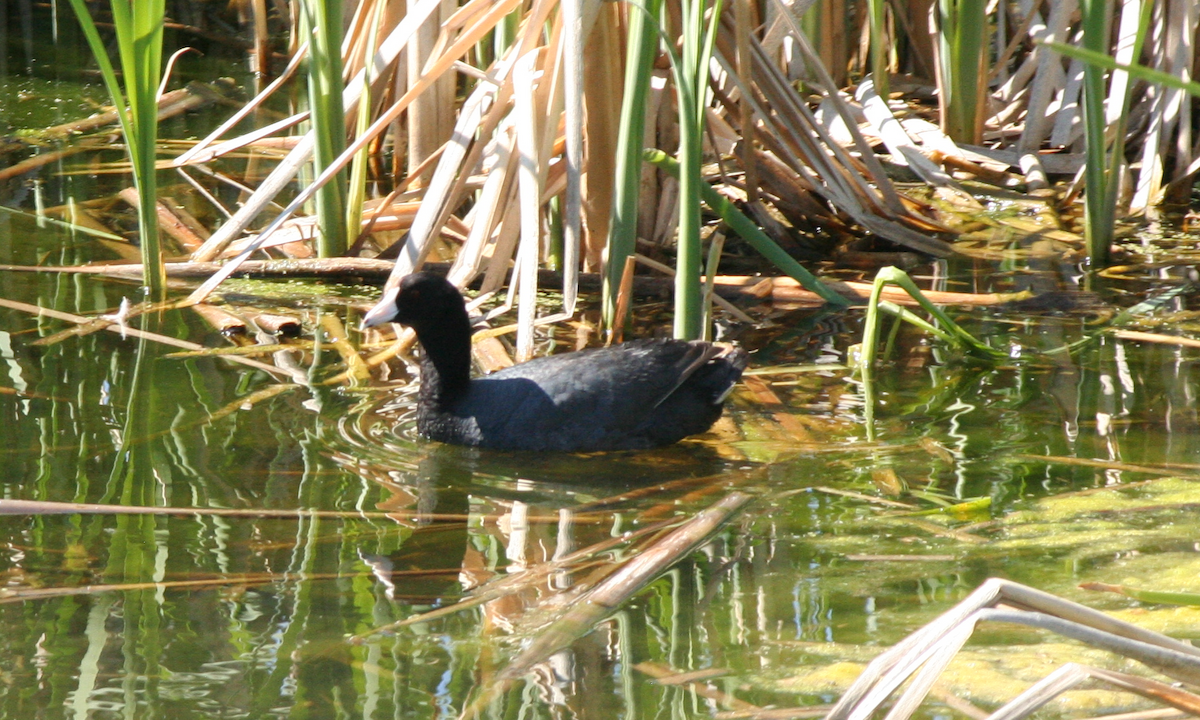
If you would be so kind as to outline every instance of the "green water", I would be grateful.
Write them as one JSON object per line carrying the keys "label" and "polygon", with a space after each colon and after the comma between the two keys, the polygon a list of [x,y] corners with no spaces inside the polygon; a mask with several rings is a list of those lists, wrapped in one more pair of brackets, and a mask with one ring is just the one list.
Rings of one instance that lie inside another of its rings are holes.
{"label": "green water", "polygon": [[[310,388],[222,358],[164,358],[172,349],[103,331],[36,345],[69,325],[4,309],[0,313],[0,416],[5,426],[0,466],[4,498],[177,507],[341,510],[347,517],[314,519],[44,515],[0,516],[0,613],[5,661],[0,707],[4,717],[432,717],[455,716],[550,618],[575,586],[587,585],[594,565],[567,566],[513,593],[435,620],[393,629],[391,623],[446,605],[503,578],[657,520],[690,515],[738,487],[757,499],[715,538],[619,608],[616,614],[487,706],[486,716],[575,714],[584,717],[708,717],[730,705],[686,687],[655,684],[641,662],[676,670],[726,669],[710,687],[755,706],[800,706],[829,701],[842,686],[821,673],[865,658],[945,610],[989,576],[1000,575],[1113,610],[1137,603],[1073,588],[1086,580],[1195,592],[1198,588],[1194,513],[1181,509],[1200,498],[1193,481],[1163,480],[1079,505],[1048,503],[1066,491],[1155,478],[1153,474],[1056,463],[1031,456],[1074,457],[1146,465],[1197,461],[1191,350],[1107,340],[1071,359],[1052,362],[1029,352],[1079,337],[1087,318],[1030,319],[993,312],[970,313],[971,328],[1026,354],[1003,368],[977,369],[905,331],[901,362],[886,371],[876,444],[864,440],[860,390],[838,363],[857,336],[858,313],[814,319],[810,313],[778,311],[772,329],[745,333],[757,369],[801,365],[802,371],[759,376],[783,403],[773,408],[747,390],[736,393],[721,433],[655,453],[535,457],[440,446],[417,439],[411,430],[412,394],[398,361],[391,379],[356,388],[315,385],[338,368],[333,348],[286,353]],[[96,278],[2,273],[3,296],[82,315],[113,311],[133,287]],[[893,516],[891,507],[810,489],[819,486],[885,497],[872,478],[893,471],[910,489],[895,499],[927,511],[943,503],[990,497],[992,506],[961,515]],[[8,260],[28,262],[62,245],[65,238],[14,218],[8,221]],[[229,344],[187,310],[166,314],[156,331],[216,348]],[[355,312],[327,303],[295,310],[311,340],[323,314],[354,326]],[[1189,611],[1175,611],[1155,627],[1183,636],[1200,635],[1200,619]],[[383,582],[371,572],[381,557],[400,573]],[[423,522],[414,511],[462,517]],[[616,496],[657,484],[665,487],[627,499]],[[937,532],[965,528],[978,542]],[[600,559],[622,558],[628,546],[619,544]],[[1132,510],[1108,515],[1103,509],[1122,503]],[[59,594],[23,598],[30,588]]]}
{"label": "green water", "polygon": [[[756,369],[799,368],[756,376],[760,386],[739,388],[717,432],[658,452],[541,457],[470,450],[427,443],[412,433],[412,386],[399,359],[358,387],[320,384],[339,370],[340,355],[320,327],[330,318],[353,329],[360,315],[343,301],[372,289],[331,287],[309,300],[282,286],[232,284],[228,300],[297,316],[308,344],[255,358],[279,373],[217,357],[166,357],[178,349],[105,331],[61,336],[73,324],[0,307],[0,496],[8,499],[169,507],[341,511],[341,516],[272,517],[20,514],[0,516],[0,716],[8,718],[454,717],[483,695],[483,717],[704,718],[747,707],[804,707],[832,701],[866,659],[947,609],[990,576],[1004,576],[1108,610],[1179,637],[1200,637],[1200,614],[1079,590],[1079,582],[1098,581],[1165,590],[1200,592],[1196,513],[1200,456],[1193,349],[1104,338],[1072,356],[1040,354],[1083,337],[1100,311],[959,310],[968,329],[1011,351],[1011,363],[982,369],[907,329],[882,373],[875,443],[865,440],[861,389],[841,364],[861,333],[861,315],[759,308],[770,324],[737,333]],[[492,697],[484,695],[498,673],[611,562],[629,557],[648,542],[635,532],[655,522],[689,517],[736,489],[755,498],[711,540],[620,606],[593,630]],[[94,277],[0,272],[0,297],[82,316],[114,312],[135,287]],[[68,264],[112,258],[92,241],[0,212],[0,264]],[[978,264],[936,268],[944,289],[981,292],[1071,286],[1076,268]],[[28,211],[96,195],[81,160],[60,163],[5,185],[0,203]],[[537,570],[546,562],[615,538],[610,547],[456,613],[395,625]],[[1101,308],[1126,306],[1185,275],[1183,268],[1159,268],[1100,283]],[[191,311],[173,311],[146,329],[213,348],[230,344]],[[978,650],[1040,642],[1046,657],[1080,659],[1046,636],[985,630]],[[992,676],[964,673],[950,689],[990,708],[1006,685]],[[1187,331],[1190,305],[1179,299],[1152,315],[1168,323],[1158,332]],[[655,673],[723,669],[698,686],[655,683]],[[541,348],[574,343],[569,327],[543,336]],[[1158,261],[1190,241],[1154,238]],[[1126,707],[1097,695],[1089,710]],[[1071,492],[1146,481],[1085,496]],[[971,501],[966,511],[939,512],[945,505]],[[908,488],[890,495],[893,475]],[[934,702],[931,718],[951,712]]]}

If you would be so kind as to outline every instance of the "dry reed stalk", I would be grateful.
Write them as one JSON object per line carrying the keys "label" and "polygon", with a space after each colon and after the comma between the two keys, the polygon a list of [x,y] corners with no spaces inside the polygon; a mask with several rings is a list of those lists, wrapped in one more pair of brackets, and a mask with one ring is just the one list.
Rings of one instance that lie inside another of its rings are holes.
{"label": "dry reed stalk", "polygon": [[[715,276],[712,283],[707,288],[705,292],[711,296],[711,300],[728,312],[741,322],[753,325],[755,320],[733,303],[716,294]],[[632,257],[640,264],[664,275],[669,278],[673,278],[675,272],[674,268],[651,259],[636,252]],[[630,276],[630,293],[633,293],[632,281],[634,277]]]}
{"label": "dry reed stalk", "polygon": [[[344,47],[348,67],[388,82],[400,55],[409,54],[408,71],[415,74],[398,101],[386,104],[387,130],[403,127],[408,139],[393,137],[414,181],[430,168],[427,159],[442,152],[419,201],[424,201],[396,271],[397,277],[415,269],[464,201],[473,177],[486,189],[458,231],[465,239],[452,276],[457,284],[469,283],[487,262],[486,286],[496,286],[515,251],[518,261],[521,355],[531,348],[532,296],[538,285],[536,266],[543,255],[541,208],[547,197],[565,190],[568,249],[583,235],[582,262],[595,266],[608,225],[612,128],[620,93],[620,52],[594,52],[581,90],[572,63],[584,42],[589,48],[618,46],[621,8],[590,1],[558,7],[549,0],[538,0],[525,12],[512,49],[485,69],[461,62],[466,46],[493,28],[501,15],[493,5],[477,0],[451,12],[444,1],[424,0],[407,16],[389,15],[384,46],[369,63],[364,57],[371,1],[359,5]],[[736,2],[720,38],[719,106],[710,110],[715,152],[735,153],[744,178],[740,187],[752,201],[761,191],[794,225],[818,214],[844,229],[848,217],[867,230],[932,255],[947,255],[951,247],[926,234],[946,231],[920,216],[923,210],[895,193],[842,98],[833,77],[846,68],[847,52],[837,50],[840,6],[819,8],[822,17],[804,21],[819,49],[812,48],[797,19],[812,3],[779,1],[768,8],[765,31],[754,37],[753,7]],[[1055,172],[1057,159],[1033,153],[1042,143],[1068,144],[1078,137],[1074,106],[1080,72],[1041,47],[1026,48],[1031,27],[1036,39],[1073,37],[1073,0],[1053,4],[1027,0],[1016,7],[996,7],[1000,61],[991,73],[1008,76],[995,94],[1006,105],[988,120],[992,129],[1021,133],[1012,167],[1023,167],[1031,183]],[[1151,204],[1165,191],[1170,153],[1178,155],[1174,178],[1191,171],[1191,138],[1179,95],[1150,90],[1142,107],[1151,131],[1138,150],[1143,158],[1135,207]],[[875,123],[896,156],[913,165],[927,180],[954,188],[954,181],[921,155],[936,150],[941,158],[963,158],[965,153],[908,118],[891,134],[894,119],[882,99],[862,95],[866,109],[886,112]],[[1164,40],[1152,58],[1157,67],[1182,72],[1193,64],[1184,40],[1200,14],[1184,0],[1168,0],[1154,20]],[[643,191],[643,235],[661,244],[674,234],[673,184],[659,188],[656,172],[647,171]],[[840,117],[851,136],[835,140],[827,121],[818,122],[791,83],[800,62],[779,57],[786,36],[810,79],[827,94],[828,115]],[[451,71],[489,80],[476,85],[448,140],[428,140],[449,130]],[[509,101],[513,87],[512,63],[536,50],[530,98],[517,118]],[[925,0],[897,19],[912,40],[917,66],[930,63],[921,19],[931,4]],[[652,107],[646,144],[670,146],[677,128],[668,102]],[[1139,0],[1126,0],[1120,11],[1119,51],[1126,51]],[[514,180],[514,147],[536,175],[535,194]],[[246,210],[220,228],[213,238],[225,242],[248,223]],[[566,145],[565,174],[547,174],[551,159],[560,153],[551,143]],[[570,261],[565,276],[566,306],[571,307],[578,263]],[[424,49],[412,47],[421,27],[436,28]],[[281,166],[294,168],[307,151],[303,142]],[[1129,80],[1115,72],[1109,91],[1116,97]],[[578,126],[580,109],[572,101],[582,95],[587,109],[586,129]],[[580,184],[586,185],[589,203],[575,210]],[[262,189],[267,195],[283,175],[273,173]],[[511,212],[512,193],[523,196],[520,212]],[[557,128],[565,106],[567,120],[562,140]],[[206,144],[200,143],[180,160],[198,156]],[[746,140],[741,146],[727,146],[737,132]],[[209,243],[196,257],[216,257]],[[408,123],[393,122],[407,105]],[[587,165],[579,176],[581,144]],[[249,203],[261,207],[261,192]],[[536,138],[526,149],[521,137]]]}
{"label": "dry reed stalk", "polygon": [[540,258],[541,220],[541,168],[539,140],[541,136],[538,110],[535,105],[535,95],[541,96],[540,90],[544,85],[544,74],[536,70],[539,54],[539,50],[532,50],[519,58],[514,68],[514,113],[516,117],[516,144],[518,160],[517,186],[520,209],[520,241],[518,247],[514,281],[510,288],[516,287],[519,293],[516,361],[523,362],[531,359],[533,352],[533,323],[535,316],[537,294],[537,268]]}
{"label": "dry reed stalk", "polygon": [[[1055,113],[1050,103],[1056,93],[1061,93],[1066,83],[1061,57],[1038,44],[1031,54],[1030,65],[1036,59],[1036,71],[1028,84],[1031,90],[1026,103],[1025,122],[1017,148],[1020,153],[1034,153],[1048,136],[1052,127],[1050,121]],[[1052,4],[1043,32],[1035,34],[1038,41],[1068,41],[1069,22],[1077,6],[1076,0],[1065,0]]]}
{"label": "dry reed stalk", "polygon": [[[300,351],[311,352],[314,346],[311,341],[295,340],[286,343],[264,344],[241,346],[234,346],[215,348],[207,348],[201,351],[183,351],[168,353],[162,357],[169,359],[187,359],[201,357],[218,357],[226,355],[233,355],[245,357],[252,357],[272,354],[283,351]],[[278,334],[289,334],[286,330]],[[294,319],[289,319],[294,323]]]}
{"label": "dry reed stalk", "polygon": [[[488,265],[481,287],[481,292],[494,292],[502,286],[509,272],[507,265],[515,250],[520,236],[520,208],[516,200],[517,188],[515,182],[510,186],[508,196],[504,203],[505,213],[500,223],[494,231],[494,239],[490,246],[491,253],[488,257]],[[516,163],[516,156],[514,152],[512,162]]]}
{"label": "dry reed stalk", "polygon": [[[313,147],[311,131],[304,138],[271,173],[245,202],[235,215],[217,229],[201,249],[192,256],[194,261],[208,261],[214,258],[256,218],[291,181],[299,170],[311,158]],[[381,70],[393,62],[409,41],[416,27],[437,8],[440,0],[420,0],[393,30],[379,48],[373,61],[367,69],[373,73]],[[346,87],[343,97],[343,107],[354,108],[363,86],[363,79],[356,76]],[[345,153],[349,158],[360,149],[357,144]],[[188,298],[192,302],[199,302],[202,296]],[[211,283],[214,287],[225,278],[220,278]],[[373,127],[372,138],[381,129]]]}
{"label": "dry reed stalk", "polygon": [[[511,69],[513,58],[509,56],[496,66],[488,81],[480,83],[463,106],[459,122],[438,164],[426,193],[404,252],[397,260],[393,274],[395,281],[416,269],[430,247],[435,232],[448,221],[453,211],[464,199],[471,170],[482,162],[487,164],[489,142],[471,142],[477,131],[480,138],[489,138],[500,127],[498,138],[508,133],[502,122],[507,118],[505,111],[512,94]],[[465,263],[478,269],[478,257],[468,257]],[[472,271],[463,281],[468,282],[475,276]],[[483,121],[479,122],[479,113],[484,112]],[[477,251],[482,251],[482,246],[476,246]],[[485,228],[484,237],[490,231]]]}
{"label": "dry reed stalk", "polygon": [[[621,546],[630,544],[640,538],[657,533],[677,523],[677,521],[663,521],[650,524],[624,535],[605,539],[592,545],[555,558],[551,561],[534,564],[515,574],[502,577],[481,587],[469,596],[451,605],[415,615],[352,637],[350,642],[361,642],[372,635],[402,627],[443,617],[523,591],[542,583],[552,575],[567,569],[575,572],[603,564],[615,569],[616,564],[610,561],[605,562],[593,560],[596,556]],[[577,521],[577,517],[572,513],[571,522]]]}
{"label": "dry reed stalk", "polygon": [[[748,0],[734,0],[735,67],[739,77],[739,84],[743,87],[751,87],[755,86],[750,45],[750,40],[753,35],[755,8]],[[754,151],[755,141],[755,127],[752,122],[743,124],[742,142],[740,160],[745,173],[745,189],[748,201],[754,204],[758,199],[758,170]],[[753,116],[750,103],[743,96],[739,108],[739,117],[746,118]]]}
{"label": "dry reed stalk", "polygon": [[[157,333],[143,331],[108,318],[90,318],[16,301],[0,298],[0,306],[38,316],[61,320],[85,327],[92,326],[129,337],[133,337],[189,350],[202,350],[205,346]],[[259,362],[246,358],[230,357],[229,360],[267,372],[274,376],[280,375],[282,371],[274,366]]]}
{"label": "dry reed stalk", "polygon": [[[408,92],[391,106],[365,135],[372,136],[401,114],[411,101],[432,84],[434,79],[450,69],[455,61],[488,32],[492,30],[516,4],[515,0],[503,0],[500,4],[489,7],[480,0],[471,0],[443,27],[443,32],[449,33],[457,29],[461,22],[464,26],[451,46]],[[410,240],[405,245],[397,259],[393,276],[386,287],[391,288],[403,277],[419,267],[430,248],[429,239],[439,217],[446,205],[446,190],[436,191],[431,185],[424,199],[431,205],[428,214],[419,213],[410,232]],[[462,154],[444,152],[433,177],[439,188],[455,187],[454,179],[458,173],[457,165],[465,154],[466,140],[474,135],[479,121],[463,123],[460,115],[462,141],[458,146]],[[511,61],[515,59],[516,45],[506,56],[505,64],[498,66],[506,80]],[[483,96],[478,96],[476,105],[470,105],[472,112],[482,112]]]}
{"label": "dry reed stalk", "polygon": [[1149,465],[1128,463],[1086,458],[1075,458],[1063,456],[1049,456],[1025,454],[1015,456],[1019,459],[1054,464],[1084,467],[1092,467],[1100,469],[1168,476],[1187,474],[1193,477],[1195,472],[1200,470],[1200,466],[1191,464],[1168,463]]}
{"label": "dry reed stalk", "polygon": [[1200,697],[1188,691],[1151,679],[1074,663],[1068,663],[1034,685],[989,716],[993,720],[1022,720],[1033,714],[1036,710],[1060,695],[1081,684],[1107,686],[1164,703],[1180,711],[1196,714],[1200,711]]}
{"label": "dry reed stalk", "polygon": [[206,304],[201,304],[192,307],[192,311],[211,327],[224,336],[235,334],[244,334],[247,329],[247,323],[244,319],[222,308]]}
{"label": "dry reed stalk", "polygon": [[626,257],[618,290],[615,318],[605,344],[621,343],[623,339],[623,334],[632,300],[632,289],[636,255]]}
{"label": "dry reed stalk", "polygon": [[[207,136],[174,160],[174,164],[179,166],[208,161],[216,157],[218,153],[205,153],[205,151],[215,140],[223,135],[260,107],[281,85],[292,77],[300,66],[307,53],[308,45],[306,41],[292,56],[281,75]],[[289,127],[296,123],[290,123],[281,127]],[[242,136],[247,137],[255,133]],[[272,130],[271,134],[278,130]]]}
{"label": "dry reed stalk", "polygon": [[[240,253],[253,244],[259,249],[279,247],[286,249],[288,245],[309,243],[316,233],[316,217],[304,216],[288,220],[268,239],[260,243],[258,235],[249,235],[232,243],[221,253],[221,257],[229,257]],[[420,200],[393,204],[389,207],[376,207],[368,212],[361,225],[360,233],[397,231],[408,230],[413,226],[422,206]],[[471,231],[464,223],[452,217],[439,232],[439,237],[458,238],[466,235]],[[293,257],[309,257],[303,253]]]}
{"label": "dry reed stalk", "polygon": [[589,72],[584,74],[585,133],[584,204],[584,245],[581,258],[585,271],[600,271],[602,250],[609,234],[616,170],[616,148],[623,88],[623,67],[620,32],[620,4],[601,3],[593,31],[587,40]]}
{"label": "dry reed stalk", "polygon": [[4,168],[0,168],[0,183],[26,174],[46,165],[57,162],[67,157],[91,150],[97,150],[101,145],[82,142],[76,145],[59,150],[42,153]]}
{"label": "dry reed stalk", "polygon": [[[206,105],[217,100],[224,100],[224,96],[212,87],[201,83],[191,83],[186,87],[163,94],[158,98],[158,120],[160,121]],[[71,137],[116,124],[118,120],[116,110],[96,114],[90,117],[48,128],[37,132],[35,138],[47,142],[67,139]],[[119,127],[111,128],[107,132],[122,132]]]}
{"label": "dry reed stalk", "polygon": [[[826,720],[857,720],[868,717],[907,680],[908,684],[892,707],[889,717],[906,720],[918,707],[938,677],[981,621],[1008,622],[1046,629],[1136,659],[1174,677],[1187,678],[1190,683],[1200,671],[1200,652],[1190,645],[1116,619],[1086,607],[1010,581],[991,578],[955,607],[874,659],[826,716]],[[992,609],[1000,607],[1021,609]]]}
{"label": "dry reed stalk", "polygon": [[[563,242],[562,265],[564,276],[562,288],[564,313],[573,314],[577,300],[579,263],[582,241],[583,103],[583,62],[584,42],[591,25],[584,20],[584,4],[582,0],[559,0],[564,29],[561,66],[564,74],[562,85],[564,93],[565,148],[564,163],[567,177],[563,205]],[[594,10],[588,14],[593,22],[596,14]],[[598,8],[598,3],[592,2],[590,8]],[[548,122],[555,126],[551,117]]]}
{"label": "dry reed stalk", "polygon": [[[497,5],[492,7],[476,25],[463,32],[437,60],[416,86],[412,87],[379,118],[334,162],[277,217],[260,235],[260,241],[264,240],[317,192],[317,190],[342,170],[359,151],[390,126],[393,121],[402,114],[415,97],[432,85],[443,74],[453,67],[460,58],[516,4],[517,0],[503,0]],[[184,305],[200,302],[222,282],[237,270],[238,266],[256,250],[253,244],[211,277],[184,300]]]}
{"label": "dry reed stalk", "polygon": [[[208,232],[204,231],[202,237],[165,203],[163,199],[159,199],[155,208],[160,229],[178,242],[183,249],[188,252],[194,251],[202,245]],[[127,188],[118,192],[118,196],[136,210],[141,205],[136,189],[132,188]]]}
{"label": "dry reed stalk", "polygon": [[[756,115],[763,120],[770,135],[763,137],[796,174],[865,227],[894,241],[937,255],[952,253],[950,246],[908,226],[919,222],[904,206],[856,128],[856,123],[849,119],[846,126],[853,129],[865,164],[860,166],[827,132],[769,61],[761,45],[755,42],[753,46],[756,61],[755,72],[760,84],[754,88],[738,87],[739,91],[752,100]],[[787,13],[782,16],[791,23],[797,46],[811,60],[813,54],[806,41]],[[723,58],[728,46],[723,33],[718,43],[717,60],[729,71],[729,63]],[[839,109],[842,103],[827,74],[819,73],[829,85],[826,92]],[[861,175],[863,171],[872,173],[873,181]],[[840,113],[849,118],[849,111],[840,109]]]}
{"label": "dry reed stalk", "polygon": [[[874,205],[877,192],[886,208],[892,213],[903,214],[905,210],[899,196],[887,179],[886,173],[857,127],[853,113],[841,96],[839,89],[820,62],[790,13],[780,13],[791,30],[796,47],[812,72],[816,74],[818,83],[837,114],[843,120],[861,160],[869,181],[875,184],[875,189],[863,190],[863,197]],[[759,46],[756,51],[763,72],[769,72],[777,101],[788,107],[809,130],[826,145],[847,171],[858,167],[854,161],[830,135],[822,124],[817,122],[792,87],[780,79]],[[805,156],[806,160],[822,159],[821,166],[828,165],[824,160],[826,152]],[[849,177],[857,183],[865,183],[854,172]],[[827,171],[830,178],[837,178],[838,174]]]}
{"label": "dry reed stalk", "polygon": [[462,717],[476,717],[485,705],[533,667],[586,632],[615,609],[622,602],[710,538],[751,500],[749,496],[734,491],[659,539],[614,571],[605,568],[605,577],[563,611],[556,620],[540,629],[537,634],[490,682],[479,685],[486,688],[475,695],[462,713]]}
{"label": "dry reed stalk", "polygon": [[893,155],[894,162],[910,167],[920,178],[933,187],[951,192],[958,202],[970,204],[976,209],[983,209],[981,205],[956,182],[924,154],[892,113],[886,102],[877,94],[872,82],[866,79],[859,86],[856,97],[863,107],[867,119]]}
{"label": "dry reed stalk", "polygon": [[1185,347],[1200,347],[1200,340],[1184,337],[1136,331],[1122,330],[1114,330],[1110,333],[1117,338],[1140,342],[1147,342]]}
{"label": "dry reed stalk", "polygon": [[[1179,89],[1157,87],[1150,92],[1150,126],[1142,143],[1141,168],[1131,203],[1131,211],[1141,211],[1162,201],[1167,178],[1166,165],[1169,160],[1174,166],[1173,180],[1183,177],[1196,156],[1191,126],[1189,121],[1191,98]],[[1153,66],[1172,75],[1190,79],[1197,60],[1194,39],[1200,12],[1192,3],[1169,0],[1155,6],[1151,22],[1150,36],[1162,39],[1153,46]],[[1122,12],[1132,14],[1135,9],[1126,8]]]}
{"label": "dry reed stalk", "polygon": [[496,134],[485,153],[484,168],[487,178],[475,204],[466,218],[466,223],[470,228],[466,242],[460,250],[447,276],[451,283],[464,288],[479,272],[486,246],[503,215],[505,205],[502,201],[509,197],[512,190],[513,172],[516,157],[514,153],[515,136],[505,131]]}
{"label": "dry reed stalk", "polygon": [[[442,109],[438,89],[439,85],[434,85],[432,90],[415,97],[407,111],[407,149],[408,177],[413,187],[420,188],[428,184],[430,178],[419,174],[419,168],[427,157],[446,140],[450,118],[441,116]],[[439,38],[439,29],[443,21],[444,3],[439,3],[439,8],[418,27],[406,50],[407,87],[411,88],[419,83],[427,63],[434,57]]]}
{"label": "dry reed stalk", "polygon": [[[222,508],[145,506],[0,499],[0,515],[112,515],[203,516],[234,518],[262,518],[297,520],[313,518],[379,520],[415,520],[442,523],[461,523],[470,521],[499,522],[503,516],[494,514],[432,513],[416,510],[354,511],[315,510],[303,508],[282,509],[272,508]],[[526,522],[542,524],[557,524],[563,520],[558,514],[528,515],[523,518]],[[584,523],[607,523],[609,518],[579,513],[572,517],[572,521]],[[619,544],[629,539],[623,537],[613,539]],[[662,526],[654,526],[655,531]]]}
{"label": "dry reed stalk", "polygon": [[[662,178],[656,168],[645,163],[640,173],[638,191],[638,237],[646,238],[656,245],[662,245],[666,236],[673,231],[678,185],[672,178]],[[657,69],[652,71],[645,99],[645,117],[643,129],[643,147],[672,147],[678,143],[677,133],[671,133],[674,121],[671,117],[674,108],[668,70]]]}

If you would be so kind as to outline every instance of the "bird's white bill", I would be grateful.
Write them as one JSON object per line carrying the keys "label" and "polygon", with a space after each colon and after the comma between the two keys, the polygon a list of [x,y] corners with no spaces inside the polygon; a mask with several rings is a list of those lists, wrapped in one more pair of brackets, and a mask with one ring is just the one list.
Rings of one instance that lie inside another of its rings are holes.
{"label": "bird's white bill", "polygon": [[398,287],[385,288],[384,294],[374,307],[363,317],[361,324],[362,328],[377,326],[392,321],[396,311],[396,300],[398,292]]}

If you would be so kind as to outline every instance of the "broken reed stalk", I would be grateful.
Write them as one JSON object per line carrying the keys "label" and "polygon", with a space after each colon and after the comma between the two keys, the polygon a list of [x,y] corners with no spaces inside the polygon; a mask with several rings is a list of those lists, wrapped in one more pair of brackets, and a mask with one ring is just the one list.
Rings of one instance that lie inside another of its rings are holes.
{"label": "broken reed stalk", "polygon": [[327,313],[322,313],[320,319],[320,326],[327,336],[341,357],[346,367],[345,373],[353,386],[370,379],[370,370],[355,347],[350,342],[347,336],[345,328],[337,316]]}
{"label": "broken reed stalk", "polygon": [[1114,330],[1110,332],[1116,338],[1139,342],[1145,342],[1194,348],[1200,347],[1200,340],[1178,336],[1127,330]]}
{"label": "broken reed stalk", "polygon": [[41,153],[4,168],[0,168],[0,182],[5,182],[14,178],[22,176],[48,164],[55,163],[67,157],[91,150],[98,150],[103,145],[87,141],[82,141],[76,145],[59,150]]}
{"label": "broken reed stalk", "polygon": [[[469,30],[463,32],[425,72],[417,82],[361,135],[260,233],[257,240],[219,270],[184,300],[183,304],[192,304],[203,301],[213,290],[236,271],[263,242],[285,222],[326,183],[346,166],[361,149],[371,142],[401,116],[414,99],[430,88],[466,54],[475,46],[478,41],[519,4],[517,0],[501,0],[498,4],[486,10]],[[222,232],[217,232],[209,242],[215,241]]]}
{"label": "broken reed stalk", "polygon": [[629,255],[625,259],[617,295],[616,310],[614,320],[608,328],[608,343],[621,343],[623,339],[624,328],[628,321],[630,309],[632,305],[633,282],[636,259],[635,255]]}
{"label": "broken reed stalk", "polygon": [[[352,637],[351,642],[360,642],[373,635],[413,624],[429,621],[462,611],[507,596],[529,589],[552,574],[565,570],[577,572],[590,566],[595,556],[617,547],[628,545],[634,540],[660,531],[677,523],[675,519],[650,524],[630,533],[608,538],[585,548],[578,550],[560,558],[528,567],[519,573],[502,577],[484,586],[470,596],[450,605],[415,615]],[[577,516],[573,513],[570,520],[574,522]]]}
{"label": "broken reed stalk", "polygon": [[[166,345],[194,351],[206,350],[205,346],[195,343],[127,326],[115,320],[102,317],[92,318],[76,315],[34,305],[0,298],[0,307],[5,307],[38,316],[42,316],[74,323],[81,326],[85,326],[103,323],[102,329],[126,336],[140,338]],[[250,359],[230,356],[229,360],[267,372],[278,377],[282,371],[277,367]]]}
{"label": "broken reed stalk", "polygon": [[[154,209],[159,226],[166,234],[175,239],[181,248],[188,252],[198,249],[203,243],[203,239],[187,224],[162,200],[157,200]],[[141,196],[134,188],[127,188],[118,192],[119,197],[140,213]]]}
{"label": "broken reed stalk", "polygon": [[[869,717],[902,685],[912,678],[888,714],[895,720],[906,720],[918,707],[943,669],[966,641],[980,620],[1015,622],[1070,633],[1070,637],[1118,651],[1168,674],[1194,683],[1200,674],[1200,650],[1186,643],[1114,618],[1096,610],[1008,580],[990,578],[960,603],[871,661],[826,716],[824,720],[854,720]],[[1001,605],[1023,610],[994,610]]]}
{"label": "broken reed stalk", "polygon": [[1040,708],[1064,693],[1086,682],[1089,687],[1110,686],[1145,698],[1162,702],[1178,710],[1195,715],[1200,712],[1200,697],[1188,691],[1151,679],[1075,663],[1067,663],[988,716],[988,720],[1024,720]]}
{"label": "broken reed stalk", "polygon": [[[186,87],[166,93],[158,101],[157,119],[161,121],[207,105],[220,95],[207,86],[193,82]],[[65,158],[85,151],[102,149],[108,145],[90,137],[82,139],[75,144],[56,151],[44,152],[22,161],[0,169],[0,181],[9,180]],[[37,133],[36,138],[47,141],[64,140],[78,134],[105,127],[119,120],[117,111],[111,111],[53,127]]]}
{"label": "broken reed stalk", "polygon": [[[716,293],[716,274],[706,274],[705,303],[715,302],[741,322],[753,325],[756,321],[737,306]],[[669,266],[637,253],[634,257],[639,264],[661,273],[669,278],[674,278],[675,270]],[[710,244],[709,263],[711,269],[716,270],[714,256],[718,254],[723,243],[723,234],[719,234]],[[711,314],[711,307],[706,307],[706,315]],[[717,253],[712,252],[715,248]]]}
{"label": "broken reed stalk", "polygon": [[606,577],[569,607],[559,618],[543,629],[497,674],[494,682],[479,693],[463,711],[462,717],[476,717],[488,703],[536,665],[587,632],[616,609],[619,605],[708,540],[751,500],[751,496],[740,492],[733,492],[670,532]]}

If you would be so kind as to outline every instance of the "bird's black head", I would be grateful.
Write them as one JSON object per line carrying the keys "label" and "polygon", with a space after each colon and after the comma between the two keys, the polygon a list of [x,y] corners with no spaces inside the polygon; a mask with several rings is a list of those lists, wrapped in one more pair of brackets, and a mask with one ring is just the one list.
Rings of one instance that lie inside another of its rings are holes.
{"label": "bird's black head", "polygon": [[461,294],[453,285],[441,276],[425,272],[417,272],[404,277],[396,287],[385,292],[379,303],[364,316],[363,326],[368,327],[390,322],[411,326],[419,330],[423,328],[436,328],[466,315]]}

